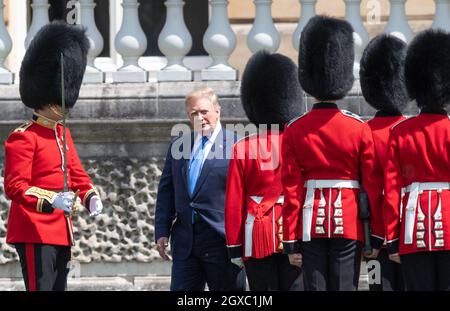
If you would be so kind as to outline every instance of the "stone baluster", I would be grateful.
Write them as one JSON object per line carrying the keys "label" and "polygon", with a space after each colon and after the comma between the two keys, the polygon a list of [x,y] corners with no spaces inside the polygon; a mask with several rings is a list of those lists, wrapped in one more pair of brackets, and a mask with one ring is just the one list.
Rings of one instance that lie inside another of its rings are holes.
{"label": "stone baluster", "polygon": [[212,59],[212,63],[208,68],[201,70],[201,80],[237,80],[237,71],[228,64],[229,57],[236,47],[236,37],[229,23],[227,9],[229,0],[210,0],[211,12],[210,22],[207,30],[203,38],[203,44],[205,49]]}
{"label": "stone baluster", "polygon": [[435,4],[436,8],[435,12],[435,16],[434,20],[432,24],[432,28],[438,28],[442,29],[446,31],[450,31],[450,0],[435,0]]}
{"label": "stone baluster", "polygon": [[301,6],[301,13],[298,24],[296,28],[292,37],[292,43],[295,48],[298,52],[301,34],[301,33],[303,29],[308,22],[310,18],[316,15],[316,11],[315,9],[317,1],[318,0],[300,0]]}
{"label": "stone baluster", "polygon": [[254,2],[256,9],[255,17],[253,25],[249,33],[247,38],[247,42],[248,46],[252,53],[254,53],[260,50],[265,50],[272,53],[276,52],[280,44],[280,36],[277,30],[274,25],[272,18],[271,11],[272,0],[254,0]]}
{"label": "stone baluster", "polygon": [[104,73],[94,66],[94,62],[95,58],[100,54],[103,49],[104,42],[102,37],[96,25],[95,20],[94,13],[94,9],[96,5],[93,0],[79,0],[80,6],[80,19],[81,23],[86,29],[86,34],[89,40],[90,44],[90,48],[87,57],[87,65],[83,83],[100,83],[104,82]]}
{"label": "stone baluster", "polygon": [[353,26],[354,32],[355,57],[354,66],[354,74],[355,78],[359,78],[359,71],[360,65],[359,63],[362,56],[364,50],[369,41],[369,35],[363,24],[361,17],[360,10],[361,0],[344,0],[346,5],[345,12],[346,10],[345,16],[348,22]]}
{"label": "stone baluster", "polygon": [[0,0],[0,84],[12,84],[14,80],[14,75],[4,66],[4,62],[6,58],[12,50],[12,41],[10,36],[6,28],[4,19],[3,14],[4,7],[3,0]]}
{"label": "stone baluster", "polygon": [[25,48],[29,48],[28,47],[31,41],[35,35],[40,29],[43,26],[49,23],[49,17],[48,12],[50,5],[48,4],[48,0],[33,0],[31,5],[32,9],[32,22],[28,31],[25,41]]}
{"label": "stone baluster", "polygon": [[167,8],[166,21],[164,26],[158,38],[158,46],[161,51],[167,58],[167,64],[157,75],[159,81],[192,81],[192,71],[183,65],[183,59],[191,49],[192,45],[192,38],[188,30],[184,21],[183,11],[184,1],[182,0],[167,0],[165,4]]}
{"label": "stone baluster", "polygon": [[405,6],[406,0],[390,0],[390,13],[388,22],[384,30],[385,33],[391,34],[401,39],[406,42],[409,42],[413,36],[413,32],[407,21],[406,11],[405,10]]}
{"label": "stone baluster", "polygon": [[112,74],[113,82],[147,82],[147,72],[138,65],[138,58],[143,55],[147,47],[147,39],[143,31],[139,21],[138,10],[139,4],[137,0],[122,0],[123,14],[121,27],[115,38],[115,47],[117,52],[122,56],[123,62],[123,66]]}

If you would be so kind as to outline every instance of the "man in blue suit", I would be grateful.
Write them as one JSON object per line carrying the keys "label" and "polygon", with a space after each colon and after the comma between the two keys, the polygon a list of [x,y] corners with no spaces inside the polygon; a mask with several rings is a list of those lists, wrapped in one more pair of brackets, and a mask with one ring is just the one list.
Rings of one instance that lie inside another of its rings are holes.
{"label": "man in blue suit", "polygon": [[211,88],[204,88],[188,94],[186,98],[186,109],[194,131],[173,140],[169,147],[159,185],[157,199],[155,217],[155,237],[159,253],[163,259],[169,260],[166,250],[170,236],[173,260],[171,282],[171,291],[198,290],[204,290],[207,283],[209,290],[245,290],[245,273],[229,261],[226,246],[224,227],[224,208],[226,180],[231,149],[235,141],[235,135],[223,129],[220,123],[220,107],[217,96]]}

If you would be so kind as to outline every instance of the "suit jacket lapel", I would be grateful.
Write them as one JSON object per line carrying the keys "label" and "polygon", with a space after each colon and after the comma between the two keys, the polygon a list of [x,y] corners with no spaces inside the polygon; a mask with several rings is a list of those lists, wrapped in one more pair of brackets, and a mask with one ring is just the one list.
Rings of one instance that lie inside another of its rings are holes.
{"label": "suit jacket lapel", "polygon": [[189,174],[188,169],[189,163],[189,159],[183,159],[182,170],[182,178],[184,182],[186,188],[189,193]]}
{"label": "suit jacket lapel", "polygon": [[[182,178],[184,181],[186,187],[186,191],[190,194],[189,187],[189,168],[190,158],[185,159],[183,158],[184,163],[182,165]],[[190,145],[190,151],[191,153],[193,148],[194,142],[194,135],[192,132],[191,136]]]}

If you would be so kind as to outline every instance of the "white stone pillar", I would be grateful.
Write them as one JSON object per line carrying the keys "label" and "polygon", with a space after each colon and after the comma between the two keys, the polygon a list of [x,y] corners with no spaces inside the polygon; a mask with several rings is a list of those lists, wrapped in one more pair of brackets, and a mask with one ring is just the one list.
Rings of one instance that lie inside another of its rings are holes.
{"label": "white stone pillar", "polygon": [[94,66],[94,62],[95,58],[100,54],[103,49],[104,42],[102,37],[97,27],[95,22],[94,9],[96,5],[93,0],[79,0],[80,4],[80,19],[81,23],[86,29],[86,34],[89,40],[90,44],[90,48],[87,57],[87,64],[86,71],[84,77],[83,83],[104,83],[104,73]]}
{"label": "white stone pillar", "polygon": [[354,35],[353,33],[355,49],[354,74],[355,78],[359,78],[360,60],[362,56],[363,52],[369,41],[369,35],[363,24],[361,17],[360,10],[361,0],[344,0],[346,5],[345,12],[346,10],[345,17],[354,29]]}
{"label": "white stone pillar", "polygon": [[316,11],[315,7],[316,7],[317,0],[300,0],[301,6],[301,13],[298,24],[296,28],[292,37],[292,43],[294,47],[297,51],[299,50],[299,46],[301,34],[302,31],[308,22],[310,18],[316,15]]}
{"label": "white stone pillar", "polygon": [[269,52],[273,53],[277,51],[280,44],[280,36],[277,30],[274,25],[272,18],[271,11],[272,0],[253,0],[256,10],[254,23],[249,33],[247,38],[247,42],[248,46],[252,53],[254,53],[260,50],[265,50]]}
{"label": "white stone pillar", "polygon": [[207,30],[203,38],[203,44],[205,49],[212,59],[212,63],[208,68],[201,70],[201,80],[237,80],[237,71],[228,64],[229,57],[236,47],[236,37],[229,23],[227,9],[229,0],[210,0],[211,12],[210,22]]}
{"label": "white stone pillar", "polygon": [[165,4],[167,8],[166,21],[164,26],[158,38],[158,46],[161,51],[167,58],[167,64],[157,75],[159,81],[192,81],[192,71],[191,71],[183,65],[183,59],[190,50],[192,46],[192,38],[184,22],[183,10],[184,2],[183,0],[167,0]]}
{"label": "white stone pillar", "polygon": [[143,55],[147,47],[147,39],[140,25],[138,11],[139,3],[135,0],[123,0],[122,3],[123,11],[121,27],[115,38],[115,47],[117,52],[122,56],[123,62],[123,66],[112,74],[113,82],[147,82],[147,72],[138,65],[138,58]]}
{"label": "white stone pillar", "polygon": [[390,0],[390,13],[388,22],[384,30],[384,32],[395,36],[401,39],[406,42],[409,42],[413,36],[413,32],[407,21],[406,11],[405,10],[405,6],[406,0]]}
{"label": "white stone pillar", "polygon": [[[27,34],[27,25],[26,18],[9,18],[7,28],[9,33],[15,35],[11,35],[12,43],[12,50],[6,60],[7,67],[14,73],[18,73],[20,69],[22,60],[25,54],[26,50],[25,46],[25,42]],[[21,1],[12,1],[10,0],[5,8],[7,12],[8,16],[25,16],[24,12],[27,12],[27,2],[23,0]],[[20,78],[18,74],[15,74],[15,83],[18,83]]]}
{"label": "white stone pillar", "polygon": [[450,31],[450,0],[435,0],[436,9],[435,12],[435,17],[432,26],[432,28],[438,28],[442,29],[446,31]]}
{"label": "white stone pillar", "polygon": [[3,0],[0,0],[0,84],[12,84],[14,81],[14,75],[6,68],[4,63],[6,58],[12,50],[12,41],[10,36],[6,28],[3,14],[4,8]]}
{"label": "white stone pillar", "polygon": [[[40,29],[43,26],[49,23],[49,19],[48,10],[50,6],[48,3],[48,0],[33,0],[31,5],[32,9],[32,22],[28,31],[25,41],[25,48],[29,48],[28,47],[31,41],[35,35]],[[22,18],[26,18],[24,15]],[[18,16],[14,18],[19,18]]]}

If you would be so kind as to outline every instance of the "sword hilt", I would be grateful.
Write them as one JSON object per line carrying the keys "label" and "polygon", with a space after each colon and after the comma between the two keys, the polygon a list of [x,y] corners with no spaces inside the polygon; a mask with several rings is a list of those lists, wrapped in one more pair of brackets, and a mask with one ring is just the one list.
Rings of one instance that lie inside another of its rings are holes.
{"label": "sword hilt", "polygon": [[77,200],[79,196],[79,191],[78,189],[75,193],[74,198],[73,205],[71,209],[71,215],[74,216],[78,215],[79,212],[77,204]]}

